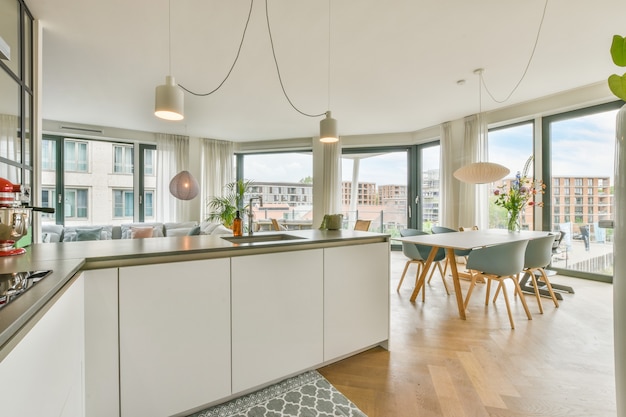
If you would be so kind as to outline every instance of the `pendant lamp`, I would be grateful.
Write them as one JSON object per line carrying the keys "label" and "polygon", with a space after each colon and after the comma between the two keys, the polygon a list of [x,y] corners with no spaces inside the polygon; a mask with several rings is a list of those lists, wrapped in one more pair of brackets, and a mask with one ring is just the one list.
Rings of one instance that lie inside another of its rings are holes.
{"label": "pendant lamp", "polygon": [[453,173],[454,177],[463,182],[473,184],[480,184],[491,183],[501,179],[508,175],[510,171],[509,169],[497,163],[485,162],[478,162],[469,164],[458,169]]}
{"label": "pendant lamp", "polygon": [[184,93],[176,84],[173,76],[168,75],[166,78],[166,83],[156,87],[155,98],[155,115],[161,119],[176,121],[184,119]]}
{"label": "pendant lamp", "polygon": [[199,191],[199,187],[198,183],[191,173],[185,170],[183,170],[175,176],[172,179],[169,185],[170,193],[175,197],[181,200],[190,200],[194,198],[198,195]]}
{"label": "pendant lamp", "polygon": [[327,143],[333,143],[338,141],[337,126],[337,120],[331,117],[331,112],[327,110],[325,119],[320,121],[320,142]]}
{"label": "pendant lamp", "polygon": [[169,74],[171,75],[166,76],[166,81],[164,85],[160,85],[156,87],[155,96],[155,116],[165,120],[178,121],[184,119],[184,93],[177,85],[174,78],[171,74],[171,2],[170,0],[168,12],[168,38]]}

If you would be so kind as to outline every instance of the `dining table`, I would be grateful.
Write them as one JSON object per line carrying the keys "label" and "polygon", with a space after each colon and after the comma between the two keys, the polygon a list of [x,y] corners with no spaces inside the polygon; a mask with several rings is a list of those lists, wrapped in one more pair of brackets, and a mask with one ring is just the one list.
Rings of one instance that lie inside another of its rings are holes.
{"label": "dining table", "polygon": [[419,277],[410,299],[414,303],[420,290],[424,285],[427,274],[439,248],[444,248],[450,267],[460,319],[466,319],[463,296],[461,291],[460,280],[455,255],[455,250],[469,250],[523,240],[529,240],[545,236],[550,233],[546,231],[511,231],[504,229],[487,229],[483,230],[475,230],[401,237],[392,238],[397,241],[431,246],[431,250]]}

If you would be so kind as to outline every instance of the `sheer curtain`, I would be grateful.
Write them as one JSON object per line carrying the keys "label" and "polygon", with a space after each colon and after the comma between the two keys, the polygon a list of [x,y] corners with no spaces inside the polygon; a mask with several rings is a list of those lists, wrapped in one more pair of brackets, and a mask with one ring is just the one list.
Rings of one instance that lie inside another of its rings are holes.
{"label": "sheer curtain", "polygon": [[206,219],[209,214],[207,204],[210,198],[214,196],[221,196],[225,185],[235,180],[234,167],[234,146],[233,142],[223,141],[208,139],[202,139],[201,158],[201,167],[202,177],[200,182],[201,194],[201,220]]}
{"label": "sheer curtain", "polygon": [[189,165],[189,140],[186,136],[163,134],[158,133],[156,138],[157,142],[157,162],[156,166],[157,180],[156,217],[158,222],[173,222],[185,220],[189,217],[189,202],[180,200],[172,196],[169,191],[169,184],[172,178],[178,173],[183,170],[187,170]]}
{"label": "sheer curtain", "polygon": [[[469,184],[460,182],[459,196],[460,202],[464,202],[463,209],[459,211],[458,226],[477,226],[481,229],[488,228],[487,191],[487,185]],[[476,162],[484,162],[488,161],[487,152],[487,141],[486,126],[483,118],[480,114],[466,117],[464,120],[465,125],[463,161],[461,166]]]}
{"label": "sheer curtain", "polygon": [[440,204],[440,215],[439,224],[448,227],[456,225],[458,206],[458,187],[455,187],[458,182],[454,179],[453,174],[455,163],[453,140],[452,133],[452,127],[450,122],[446,122],[441,125],[440,130]]}
{"label": "sheer curtain", "polygon": [[324,166],[323,187],[324,192],[323,197],[323,213],[328,214],[337,214],[342,212],[341,197],[341,188],[342,168],[341,161],[342,157],[341,144],[341,139],[337,142],[333,143],[328,143],[323,145],[323,162]]}

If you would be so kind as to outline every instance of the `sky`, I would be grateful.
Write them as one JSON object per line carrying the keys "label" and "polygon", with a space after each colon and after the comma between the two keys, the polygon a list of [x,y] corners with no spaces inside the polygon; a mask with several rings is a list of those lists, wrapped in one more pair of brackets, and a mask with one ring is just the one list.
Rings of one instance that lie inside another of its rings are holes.
{"label": "sky", "polygon": [[[552,176],[610,176],[612,184],[615,141],[615,120],[617,110],[603,113],[554,122],[552,126]],[[257,181],[295,182],[312,175],[312,153],[280,153],[275,154],[245,155],[245,178]],[[522,170],[525,162],[533,152],[532,135],[533,125],[530,123],[489,132],[489,160],[503,165],[511,169],[511,175]],[[396,151],[383,154],[374,154],[360,159],[359,180],[363,182],[374,182],[378,185],[397,184],[405,184],[407,180],[407,168],[406,153]],[[439,147],[426,148],[423,159],[423,170],[435,168],[439,165]],[[353,162],[348,155],[342,161],[342,180],[350,180],[352,176]]]}

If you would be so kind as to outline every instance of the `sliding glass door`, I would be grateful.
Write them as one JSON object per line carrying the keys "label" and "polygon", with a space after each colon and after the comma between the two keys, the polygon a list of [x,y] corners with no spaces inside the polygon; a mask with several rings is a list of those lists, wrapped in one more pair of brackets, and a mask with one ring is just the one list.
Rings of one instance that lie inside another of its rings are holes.
{"label": "sliding glass door", "polygon": [[440,148],[438,142],[406,147],[397,147],[354,149],[344,149],[342,161],[342,199],[345,228],[352,228],[356,219],[371,220],[370,231],[388,233],[392,236],[399,236],[399,229],[412,228],[429,231],[432,224],[438,222],[439,214],[439,156]]}
{"label": "sliding glass door", "polygon": [[552,231],[559,232],[564,236],[553,258],[552,266],[556,269],[564,269],[570,275],[602,280],[609,280],[613,273],[613,230],[607,222],[614,218],[613,205],[615,127],[616,113],[621,103],[617,102],[553,116],[544,120],[544,152],[549,158],[544,158],[544,177],[550,178],[546,192],[547,210],[544,211],[544,225],[549,224]]}

